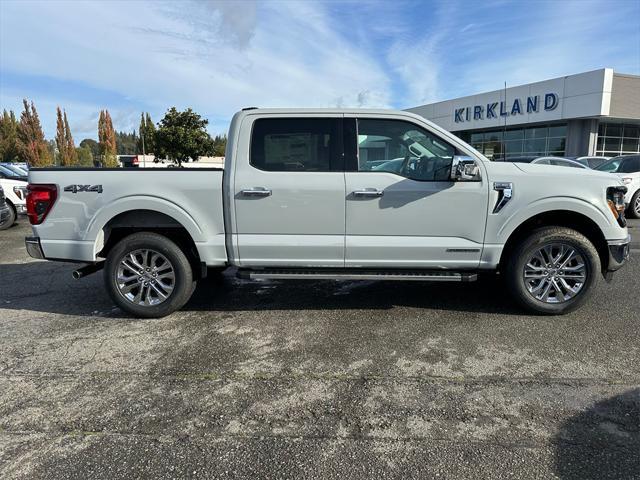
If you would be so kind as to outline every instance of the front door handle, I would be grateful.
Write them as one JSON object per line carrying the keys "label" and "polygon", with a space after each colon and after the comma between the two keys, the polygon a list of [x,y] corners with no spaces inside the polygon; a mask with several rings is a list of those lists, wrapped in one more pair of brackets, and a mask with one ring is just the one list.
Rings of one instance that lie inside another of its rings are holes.
{"label": "front door handle", "polygon": [[353,196],[358,197],[380,197],[384,195],[384,192],[375,188],[363,188],[365,189],[356,190],[352,192]]}
{"label": "front door handle", "polygon": [[266,197],[271,195],[272,191],[271,190],[264,187],[252,187],[254,188],[242,190],[241,193],[243,196],[258,197]]}

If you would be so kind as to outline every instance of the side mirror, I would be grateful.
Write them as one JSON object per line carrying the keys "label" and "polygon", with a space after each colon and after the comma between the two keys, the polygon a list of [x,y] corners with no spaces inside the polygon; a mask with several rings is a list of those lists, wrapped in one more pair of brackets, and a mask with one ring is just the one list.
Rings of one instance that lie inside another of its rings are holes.
{"label": "side mirror", "polygon": [[451,171],[451,181],[481,181],[481,175],[479,166],[474,159],[468,156],[463,156],[455,155],[453,159]]}

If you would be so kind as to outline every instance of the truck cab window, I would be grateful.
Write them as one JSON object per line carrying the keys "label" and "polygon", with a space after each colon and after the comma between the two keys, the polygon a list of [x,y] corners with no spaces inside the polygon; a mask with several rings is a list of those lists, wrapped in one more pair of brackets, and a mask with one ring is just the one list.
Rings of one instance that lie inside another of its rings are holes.
{"label": "truck cab window", "polygon": [[330,118],[267,118],[257,120],[254,124],[252,135],[250,157],[250,164],[258,169],[268,171],[287,171],[324,172],[336,170],[337,159],[341,157],[337,151],[337,147],[341,142],[336,140],[338,128],[338,120]]}
{"label": "truck cab window", "polygon": [[445,181],[449,179],[451,166],[455,152],[455,148],[429,132],[409,122],[394,120],[358,119],[358,171],[389,172],[415,180],[426,181]]}

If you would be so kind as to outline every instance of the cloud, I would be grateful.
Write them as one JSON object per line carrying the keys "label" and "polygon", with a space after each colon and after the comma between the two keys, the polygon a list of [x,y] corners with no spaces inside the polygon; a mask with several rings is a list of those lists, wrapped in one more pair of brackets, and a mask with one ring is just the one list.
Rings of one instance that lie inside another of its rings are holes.
{"label": "cloud", "polygon": [[129,2],[26,1],[16,2],[0,1],[0,101],[3,107],[19,109],[22,96],[35,99],[49,137],[55,128],[55,105],[66,108],[73,126],[83,135],[94,135],[98,109],[110,108],[117,130],[136,128],[140,111],[149,111],[156,122],[169,106],[191,107],[209,119],[211,133],[223,132],[233,112],[245,106],[394,107],[402,108],[501,87],[504,80],[513,85],[606,66],[631,73],[640,73],[640,35],[631,19],[640,15],[638,2],[511,2],[504,0],[481,2],[419,2],[399,0],[393,2],[195,1],[172,2],[144,0]]}

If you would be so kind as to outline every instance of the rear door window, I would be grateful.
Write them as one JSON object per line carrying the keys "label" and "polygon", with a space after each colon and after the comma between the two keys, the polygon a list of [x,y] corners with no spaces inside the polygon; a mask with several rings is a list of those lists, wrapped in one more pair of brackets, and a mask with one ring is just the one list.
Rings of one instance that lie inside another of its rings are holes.
{"label": "rear door window", "polygon": [[267,171],[292,172],[316,172],[339,171],[343,170],[342,161],[342,119],[336,118],[266,118],[255,120],[253,127],[250,155],[250,163],[253,167]]}
{"label": "rear door window", "polygon": [[619,169],[619,172],[624,173],[631,173],[640,172],[640,156],[632,156],[624,159]]}

